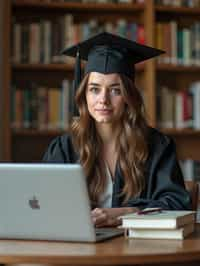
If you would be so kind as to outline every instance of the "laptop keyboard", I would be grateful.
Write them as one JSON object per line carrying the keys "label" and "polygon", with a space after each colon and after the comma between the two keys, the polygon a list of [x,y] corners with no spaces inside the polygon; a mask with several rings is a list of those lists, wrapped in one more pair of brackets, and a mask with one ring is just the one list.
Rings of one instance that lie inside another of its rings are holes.
{"label": "laptop keyboard", "polygon": [[120,231],[116,228],[97,228],[99,229],[95,229],[96,236],[108,234],[111,234],[117,231],[117,232]]}

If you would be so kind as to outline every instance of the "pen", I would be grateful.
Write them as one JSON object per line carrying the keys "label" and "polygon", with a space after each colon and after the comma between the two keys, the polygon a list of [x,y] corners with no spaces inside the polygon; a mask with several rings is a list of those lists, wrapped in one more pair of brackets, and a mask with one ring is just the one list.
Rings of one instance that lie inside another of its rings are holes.
{"label": "pen", "polygon": [[162,212],[162,209],[160,208],[151,208],[147,209],[141,210],[136,213],[139,215],[143,215],[156,212],[160,212],[158,213]]}

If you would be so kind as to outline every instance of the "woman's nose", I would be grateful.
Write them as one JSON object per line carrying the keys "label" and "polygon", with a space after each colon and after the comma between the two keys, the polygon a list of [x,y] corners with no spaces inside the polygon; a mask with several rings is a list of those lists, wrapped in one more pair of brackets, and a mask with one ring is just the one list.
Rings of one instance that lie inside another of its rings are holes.
{"label": "woman's nose", "polygon": [[101,95],[100,96],[100,102],[104,103],[109,102],[109,93],[106,91],[102,91]]}

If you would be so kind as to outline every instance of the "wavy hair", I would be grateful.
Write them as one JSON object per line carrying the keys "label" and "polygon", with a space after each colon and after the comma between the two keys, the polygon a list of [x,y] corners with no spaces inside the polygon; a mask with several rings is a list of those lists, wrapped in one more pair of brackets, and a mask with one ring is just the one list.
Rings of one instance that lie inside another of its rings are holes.
{"label": "wavy hair", "polygon": [[[124,179],[124,186],[119,196],[123,196],[123,204],[125,205],[131,197],[140,195],[145,185],[144,172],[144,165],[148,155],[148,149],[146,132],[148,131],[147,123],[145,117],[145,112],[143,100],[138,90],[135,86],[134,82],[124,75],[120,74],[122,86],[122,94],[126,102],[125,107],[117,132],[118,145],[117,146],[117,162]],[[80,161],[87,177],[87,181],[91,204],[94,206],[98,206],[98,199],[105,189],[106,183],[106,178],[105,167],[102,167],[102,161],[100,157],[101,146],[102,142],[96,130],[94,120],[90,115],[87,108],[86,97],[86,90],[89,77],[88,73],[83,79],[77,91],[75,99],[79,112],[80,116],[72,121],[71,126],[72,140],[76,151],[79,155]]]}

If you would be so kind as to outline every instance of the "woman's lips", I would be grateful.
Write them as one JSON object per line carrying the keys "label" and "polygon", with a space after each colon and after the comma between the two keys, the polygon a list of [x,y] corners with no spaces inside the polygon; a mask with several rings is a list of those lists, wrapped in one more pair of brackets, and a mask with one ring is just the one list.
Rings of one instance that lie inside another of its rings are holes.
{"label": "woman's lips", "polygon": [[96,109],[97,112],[101,114],[105,114],[103,115],[108,114],[109,114],[113,111],[110,109]]}

